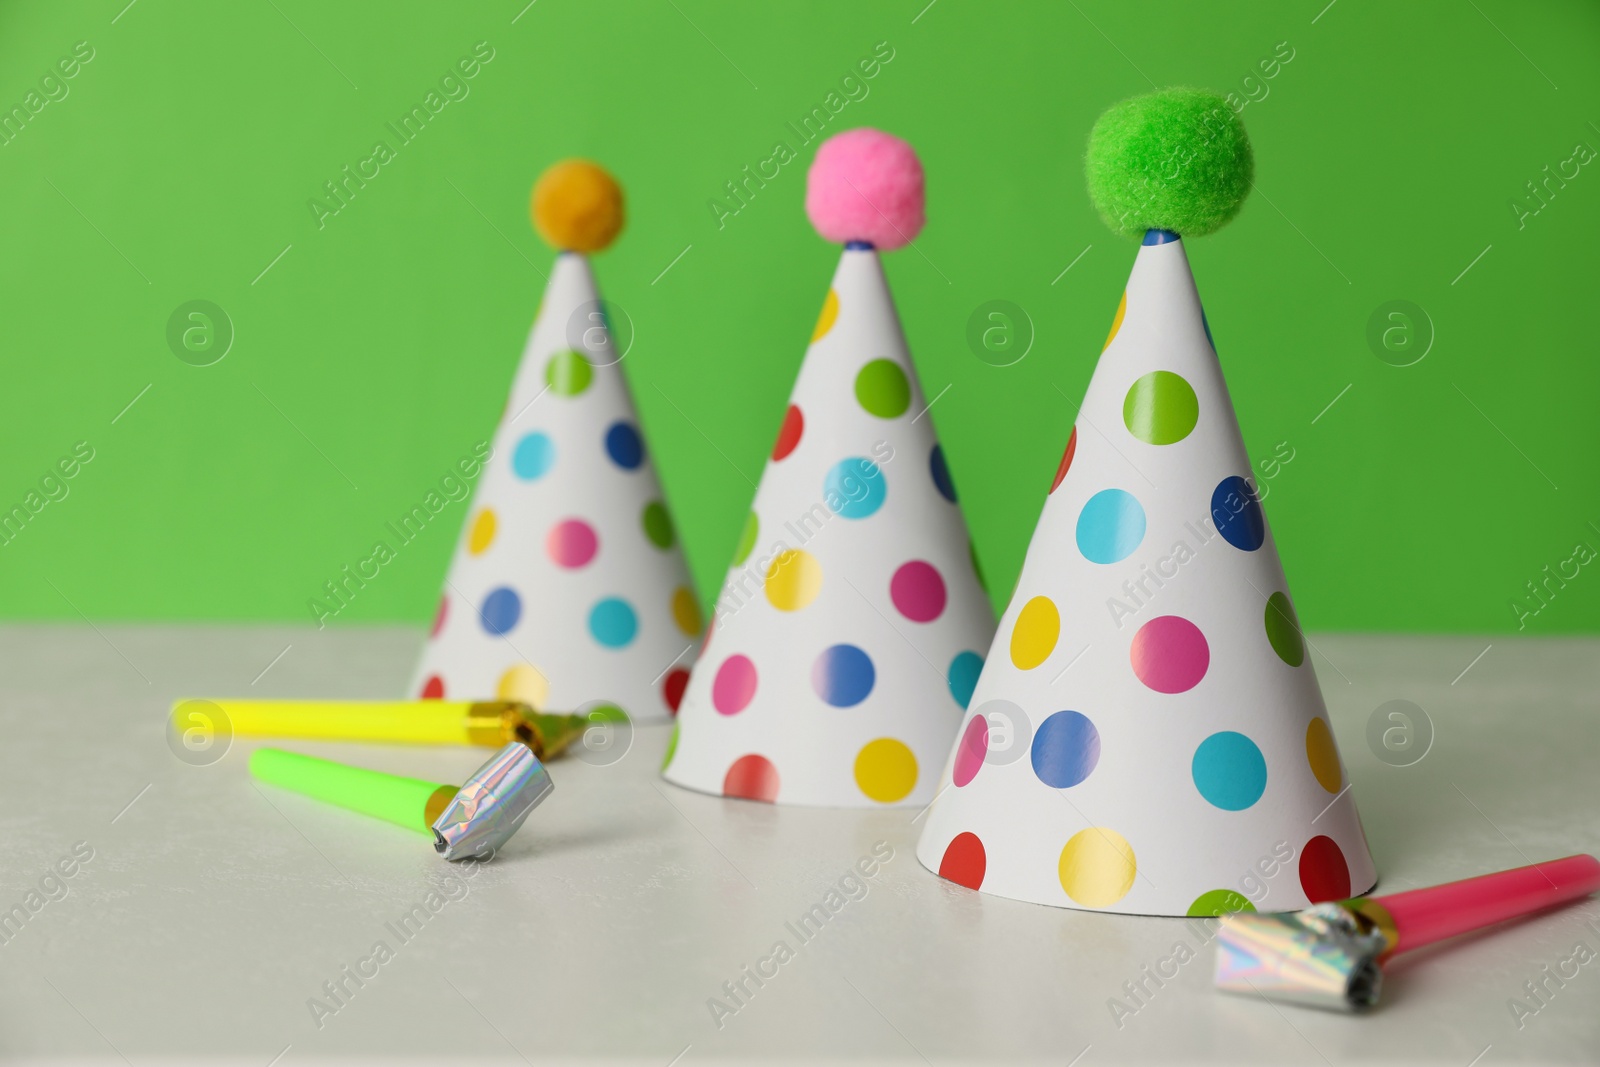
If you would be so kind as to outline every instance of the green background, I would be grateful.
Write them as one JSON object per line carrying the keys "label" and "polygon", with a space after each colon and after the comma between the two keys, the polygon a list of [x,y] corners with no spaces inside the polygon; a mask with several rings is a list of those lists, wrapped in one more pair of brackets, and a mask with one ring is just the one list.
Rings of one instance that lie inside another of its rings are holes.
{"label": "green background", "polygon": [[[87,39],[96,56],[1,152],[4,390],[0,394],[0,508],[14,505],[79,440],[96,456],[0,555],[0,614],[18,618],[306,620],[306,601],[495,426],[551,258],[526,223],[529,184],[554,159],[589,155],[615,171],[629,193],[629,229],[595,265],[608,297],[631,315],[638,337],[625,366],[704,601],[714,598],[838,254],[810,230],[801,206],[809,158],[784,125],[815,106],[881,41],[895,56],[829,129],[876,125],[913,141],[928,171],[930,221],[917,246],[889,256],[888,269],[927,394],[944,393],[933,412],[997,606],[1010,588],[1136,250],[1098,222],[1083,191],[1080,151],[1100,109],[1154,85],[1189,84],[1260,96],[1242,111],[1256,148],[1258,189],[1233,225],[1189,249],[1252,457],[1268,458],[1283,441],[1295,457],[1270,480],[1267,504],[1304,623],[1322,629],[1517,631],[1513,599],[1582,541],[1598,547],[1595,294],[1600,167],[1588,165],[1520,228],[1510,202],[1583,143],[1600,148],[1600,10],[1588,3],[1113,4],[833,3],[786,8],[688,0],[321,4],[306,1],[11,3],[0,7],[0,107],[20,104],[56,60]],[[354,164],[480,40],[496,57],[342,212],[319,230],[306,203],[346,164]],[[428,619],[465,508],[454,504],[336,622]],[[164,338],[169,314],[193,298],[220,304],[237,330],[227,358],[203,368],[175,359]],[[1037,334],[1027,358],[1005,368],[980,360],[965,341],[969,315],[995,298],[1023,307]],[[1437,337],[1421,363],[1391,367],[1368,348],[1368,317],[1396,298],[1425,308]],[[1526,632],[1587,631],[1600,625],[1600,578],[1581,573],[1526,622]],[[720,228],[707,203],[785,138],[802,156]],[[1270,80],[1245,82],[1283,41],[1295,54]]]}

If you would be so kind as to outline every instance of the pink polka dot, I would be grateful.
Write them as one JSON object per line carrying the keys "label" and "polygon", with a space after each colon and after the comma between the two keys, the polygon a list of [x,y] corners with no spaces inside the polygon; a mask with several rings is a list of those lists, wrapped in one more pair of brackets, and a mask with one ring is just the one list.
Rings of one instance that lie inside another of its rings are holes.
{"label": "pink polka dot", "polygon": [[442,596],[439,605],[435,619],[430,633],[430,637],[434,637],[438,635],[444,626],[447,616],[448,602],[448,596]]}
{"label": "pink polka dot", "polygon": [[757,688],[757,672],[754,664],[747,656],[737,654],[730,657],[722,663],[713,682],[712,700],[717,711],[724,715],[734,715],[745,709],[752,700]]}
{"label": "pink polka dot", "polygon": [[973,717],[964,731],[956,750],[953,771],[953,784],[958,787],[965,786],[973,780],[983,764],[987,752],[988,724],[985,716],[980,714]]}
{"label": "pink polka dot", "polygon": [[589,563],[596,555],[598,544],[596,532],[588,523],[578,519],[568,519],[557,524],[550,530],[546,540],[547,553],[558,566],[570,569],[579,568]]}
{"label": "pink polka dot", "polygon": [[1131,666],[1142,683],[1155,691],[1170,694],[1185,692],[1199,683],[1206,674],[1209,664],[1209,648],[1205,637],[1195,625],[1184,618],[1168,615],[1153,619],[1140,628],[1133,638],[1130,653]]}
{"label": "pink polka dot", "polygon": [[937,569],[925,561],[913,560],[901,566],[895,573],[891,581],[890,591],[893,603],[903,616],[915,622],[928,622],[937,618],[946,606],[946,586]]}

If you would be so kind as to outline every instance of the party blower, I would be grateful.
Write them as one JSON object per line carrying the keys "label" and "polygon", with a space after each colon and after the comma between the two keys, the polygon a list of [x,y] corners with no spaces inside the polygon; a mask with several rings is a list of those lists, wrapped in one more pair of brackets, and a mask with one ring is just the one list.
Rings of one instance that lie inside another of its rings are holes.
{"label": "party blower", "polygon": [[468,702],[439,700],[404,701],[180,700],[172,708],[173,723],[181,731],[198,716],[214,720],[218,710],[234,735],[303,739],[497,747],[516,740],[526,745],[541,759],[554,758],[570,746],[592,723],[606,716],[593,712],[589,715],[541,713],[528,704],[506,700]]}
{"label": "party blower", "polygon": [[1553,861],[1381,897],[1320,904],[1304,911],[1270,915],[1236,914],[1225,917],[1217,935],[1216,986],[1230,992],[1252,994],[1331,1010],[1356,1011],[1376,1005],[1382,986],[1382,965],[1398,954],[1583,897],[1600,889],[1600,859],[1581,853]]}
{"label": "party blower", "polygon": [[507,744],[460,787],[383,773],[273,748],[257,749],[250,758],[250,772],[261,781],[433,836],[435,850],[447,860],[492,856],[517,830],[554,787],[544,766],[527,745],[515,740]]}

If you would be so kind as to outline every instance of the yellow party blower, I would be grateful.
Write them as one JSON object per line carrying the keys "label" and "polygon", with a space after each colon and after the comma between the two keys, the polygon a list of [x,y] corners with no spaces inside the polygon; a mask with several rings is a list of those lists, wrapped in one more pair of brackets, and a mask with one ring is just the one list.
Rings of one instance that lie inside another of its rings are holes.
{"label": "yellow party blower", "polygon": [[497,747],[512,741],[524,743],[542,760],[561,754],[591,723],[582,715],[540,713],[528,704],[512,701],[358,701],[180,700],[172,708],[173,723],[181,731],[186,719],[197,709],[238,736]]}
{"label": "yellow party blower", "polygon": [[260,748],[251,754],[250,772],[257,780],[432,836],[436,852],[448,860],[491,857],[525,821],[529,813],[554,790],[549,774],[527,745],[512,740],[459,787],[382,773],[274,748]]}

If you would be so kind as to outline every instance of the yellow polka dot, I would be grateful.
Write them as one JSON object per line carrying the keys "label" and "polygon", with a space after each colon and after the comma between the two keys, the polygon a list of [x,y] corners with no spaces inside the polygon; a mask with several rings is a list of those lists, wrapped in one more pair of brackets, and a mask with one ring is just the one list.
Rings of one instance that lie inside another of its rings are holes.
{"label": "yellow polka dot", "polygon": [[1046,661],[1053,651],[1060,634],[1060,615],[1055,605],[1048,597],[1036,596],[1026,603],[1015,622],[1011,639],[1011,658],[1015,666],[1023,670],[1031,670]]}
{"label": "yellow polka dot", "polygon": [[1341,787],[1342,771],[1336,744],[1328,724],[1322,717],[1314,717],[1308,726],[1305,739],[1307,758],[1312,772],[1321,786],[1329,793],[1337,793]]}
{"label": "yellow polka dot", "polygon": [[524,702],[536,708],[543,708],[548,698],[549,682],[537,668],[522,662],[510,668],[499,679],[497,693],[500,698]]}
{"label": "yellow polka dot", "polygon": [[1136,860],[1131,846],[1120,834],[1102,827],[1092,827],[1076,834],[1068,841],[1061,853],[1058,870],[1060,882],[1067,895],[1075,902],[1086,907],[1107,907],[1117,902],[1132,888],[1136,874]]}
{"label": "yellow polka dot", "polygon": [[770,563],[765,580],[765,592],[769,601],[780,610],[795,611],[805,607],[813,601],[819,593],[822,582],[822,569],[815,557],[801,550],[791,549],[781,553]]}
{"label": "yellow polka dot", "polygon": [[812,343],[818,341],[828,333],[835,323],[838,316],[839,302],[836,291],[830,289],[813,332]]}
{"label": "yellow polka dot", "polygon": [[1108,348],[1118,333],[1125,317],[1127,301],[1125,291],[1115,315],[1114,320],[1103,349]]}
{"label": "yellow polka dot", "polygon": [[699,634],[702,626],[701,612],[693,593],[686,587],[679,587],[672,596],[671,606],[674,620],[684,634],[691,637]]}
{"label": "yellow polka dot", "polygon": [[468,541],[469,552],[473,555],[480,555],[490,546],[495,536],[497,523],[495,514],[492,509],[485,508],[475,519],[471,528]]}
{"label": "yellow polka dot", "polygon": [[900,741],[888,738],[879,738],[868,743],[859,752],[854,765],[855,779],[862,792],[872,799],[882,803],[894,803],[909,795],[916,785],[918,774],[917,762],[909,747]]}

